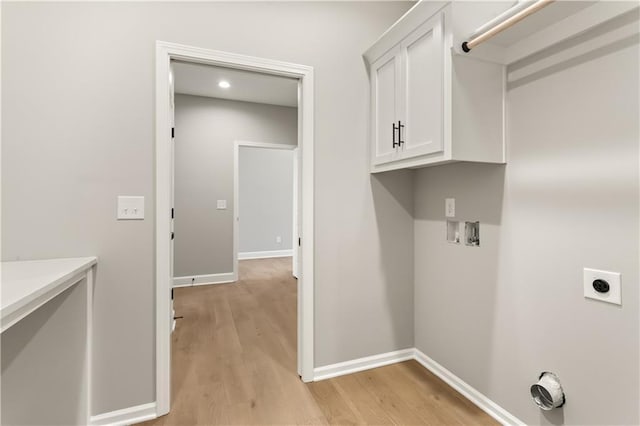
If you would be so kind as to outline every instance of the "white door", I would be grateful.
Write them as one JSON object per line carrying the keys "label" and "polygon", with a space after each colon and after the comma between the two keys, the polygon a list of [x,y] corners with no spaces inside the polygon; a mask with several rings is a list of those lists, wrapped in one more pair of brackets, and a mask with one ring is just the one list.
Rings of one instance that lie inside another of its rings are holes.
{"label": "white door", "polygon": [[398,109],[401,99],[400,93],[401,81],[400,44],[372,64],[371,69],[371,96],[373,132],[371,149],[372,163],[376,165],[387,163],[396,159],[398,143]]}
{"label": "white door", "polygon": [[402,42],[403,69],[404,85],[402,92],[405,96],[401,103],[402,129],[401,139],[402,143],[400,157],[409,158],[443,151],[443,113],[444,91],[444,48],[443,23],[444,15],[440,13],[427,21],[417,29]]}
{"label": "white door", "polygon": [[[170,196],[171,214],[170,228],[171,232],[170,251],[170,275],[171,283],[173,283],[174,273],[174,222],[175,212],[174,208],[175,164],[175,102],[174,89],[175,85],[174,80],[174,74],[172,64],[170,64],[169,74],[170,86],[170,110],[171,132],[171,146],[170,159],[171,163],[170,168],[171,172]],[[172,332],[175,328],[175,313],[173,305],[173,291],[171,297],[171,316]]]}

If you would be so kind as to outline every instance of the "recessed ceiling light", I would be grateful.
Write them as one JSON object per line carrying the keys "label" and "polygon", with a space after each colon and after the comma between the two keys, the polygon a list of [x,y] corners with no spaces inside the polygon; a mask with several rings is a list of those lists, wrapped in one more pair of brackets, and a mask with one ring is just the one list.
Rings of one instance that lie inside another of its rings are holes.
{"label": "recessed ceiling light", "polygon": [[231,86],[229,82],[224,80],[223,80],[218,83],[218,85],[219,87],[225,89],[229,88]]}

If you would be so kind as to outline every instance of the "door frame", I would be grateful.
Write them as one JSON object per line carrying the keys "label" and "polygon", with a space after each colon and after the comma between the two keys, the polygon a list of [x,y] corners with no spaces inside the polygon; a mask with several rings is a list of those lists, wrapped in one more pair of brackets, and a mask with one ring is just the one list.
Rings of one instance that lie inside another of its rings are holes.
{"label": "door frame", "polygon": [[[300,220],[300,211],[299,207],[300,187],[299,160],[299,152],[297,145],[293,150],[293,219],[292,242],[292,274],[297,280],[299,275],[299,260],[300,251],[299,240],[300,230],[299,226]],[[300,335],[298,335],[298,341],[301,341]],[[301,375],[299,368],[298,370],[299,375]],[[301,315],[299,311],[297,315]],[[297,365],[301,365],[299,361]]]}
{"label": "door frame", "polygon": [[172,278],[170,273],[171,181],[173,174],[171,167],[171,123],[169,76],[171,60],[220,66],[298,79],[298,117],[301,181],[301,265],[300,269],[298,303],[301,314],[298,318],[298,328],[301,339],[298,370],[304,383],[313,381],[314,356],[314,69],[308,66],[160,41],[156,41],[156,89],[155,181],[156,199],[155,224],[156,348],[156,415],[160,416],[169,413],[171,396],[171,300]]}
{"label": "door frame", "polygon": [[[234,218],[233,219],[233,272],[237,279],[239,270],[238,266],[239,258],[239,175],[239,155],[241,147],[264,149],[273,149],[295,151],[297,145],[271,143],[248,141],[236,140],[234,143],[234,177],[233,186],[234,190],[233,199]],[[295,203],[295,190],[296,186],[294,182],[294,205]],[[292,245],[292,252],[297,248]],[[295,216],[292,222],[296,223]],[[297,211],[293,214],[297,217]],[[294,238],[297,240],[297,236]]]}

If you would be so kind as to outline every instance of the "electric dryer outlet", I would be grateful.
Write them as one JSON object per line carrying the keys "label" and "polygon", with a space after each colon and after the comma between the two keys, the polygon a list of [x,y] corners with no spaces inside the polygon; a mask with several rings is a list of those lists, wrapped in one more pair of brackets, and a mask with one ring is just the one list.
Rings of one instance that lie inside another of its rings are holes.
{"label": "electric dryer outlet", "polygon": [[584,268],[583,279],[584,297],[618,305],[622,305],[621,298],[621,273],[592,269],[588,268]]}

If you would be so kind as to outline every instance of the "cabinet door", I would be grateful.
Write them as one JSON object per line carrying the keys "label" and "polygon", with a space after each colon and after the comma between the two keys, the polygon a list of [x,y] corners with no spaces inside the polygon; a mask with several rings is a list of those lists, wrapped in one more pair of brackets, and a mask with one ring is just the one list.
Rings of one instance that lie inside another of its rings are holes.
{"label": "cabinet door", "polygon": [[386,163],[396,159],[398,148],[394,144],[398,139],[398,133],[395,129],[398,119],[397,113],[400,102],[400,87],[401,67],[399,54],[400,50],[400,44],[372,64],[370,71],[371,78],[372,133],[371,160],[374,165]]}
{"label": "cabinet door", "polygon": [[444,68],[444,50],[443,23],[444,15],[439,13],[420,26],[402,42],[402,46],[404,87],[400,113],[403,118],[402,140],[404,141],[400,157],[409,158],[443,151]]}

